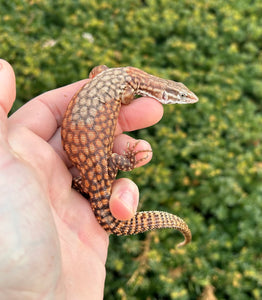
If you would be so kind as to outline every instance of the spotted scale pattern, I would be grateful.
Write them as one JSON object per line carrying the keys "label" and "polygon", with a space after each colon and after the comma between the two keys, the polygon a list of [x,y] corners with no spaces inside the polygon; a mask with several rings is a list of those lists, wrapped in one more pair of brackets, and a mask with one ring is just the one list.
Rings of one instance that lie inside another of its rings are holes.
{"label": "spotted scale pattern", "polygon": [[127,104],[131,102],[136,94],[148,95],[162,102],[185,103],[185,98],[188,103],[193,103],[197,101],[197,97],[182,84],[153,76],[133,67],[117,68],[110,69],[105,66],[98,66],[91,71],[90,76],[91,80],[81,88],[72,99],[69,104],[64,117],[61,131],[63,147],[72,163],[80,171],[80,176],[74,179],[73,186],[90,200],[91,206],[98,221],[107,232],[119,235],[135,234],[158,228],[173,228],[179,230],[184,236],[185,240],[180,245],[184,245],[191,241],[191,233],[186,223],[180,218],[172,214],[157,211],[139,212],[130,220],[122,221],[113,217],[109,208],[109,201],[111,194],[112,184],[119,170],[130,171],[137,165],[136,154],[141,151],[136,151],[134,147],[128,147],[124,155],[112,153],[113,141],[116,124],[121,104]]}

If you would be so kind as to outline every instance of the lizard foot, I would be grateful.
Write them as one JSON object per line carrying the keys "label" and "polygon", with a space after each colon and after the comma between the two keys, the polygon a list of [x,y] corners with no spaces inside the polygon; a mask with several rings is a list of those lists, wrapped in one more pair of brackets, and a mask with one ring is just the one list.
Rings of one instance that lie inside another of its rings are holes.
{"label": "lizard foot", "polygon": [[127,148],[122,155],[116,154],[118,153],[113,153],[110,160],[110,164],[108,165],[115,166],[111,169],[118,169],[124,171],[130,171],[134,169],[137,165],[139,163],[147,159],[149,155],[148,154],[143,157],[139,159],[136,159],[136,155],[142,152],[152,152],[152,150],[135,150],[135,149],[137,145],[140,141],[138,141],[133,145],[131,147],[129,143],[127,143]]}
{"label": "lizard foot", "polygon": [[[145,160],[149,157],[149,152],[151,152],[153,151],[148,149],[146,150],[135,150],[136,146],[138,145],[140,141],[138,141],[135,143],[131,147],[129,141],[127,144],[127,149],[124,153],[124,156],[128,158],[132,164],[133,168],[139,163]],[[148,154],[137,160],[136,158],[136,154],[144,152]]]}

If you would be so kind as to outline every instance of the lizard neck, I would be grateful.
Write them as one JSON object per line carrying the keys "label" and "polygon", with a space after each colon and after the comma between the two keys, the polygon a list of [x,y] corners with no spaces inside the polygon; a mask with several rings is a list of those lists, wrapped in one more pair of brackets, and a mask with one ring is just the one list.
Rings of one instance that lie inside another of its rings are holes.
{"label": "lizard neck", "polygon": [[182,83],[157,77],[147,73],[139,69],[132,67],[126,67],[124,71],[128,74],[127,78],[129,79],[128,83],[133,89],[135,94],[152,97],[157,100],[163,104],[174,104],[176,103],[181,104],[194,103],[198,101],[197,96],[192,92]]}
{"label": "lizard neck", "polygon": [[127,74],[131,77],[130,81],[128,82],[130,85],[134,90],[136,94],[143,96],[148,96],[154,98],[160,102],[163,96],[163,92],[166,86],[166,80],[157,77],[147,73],[139,69],[132,67],[126,67],[125,69]]}

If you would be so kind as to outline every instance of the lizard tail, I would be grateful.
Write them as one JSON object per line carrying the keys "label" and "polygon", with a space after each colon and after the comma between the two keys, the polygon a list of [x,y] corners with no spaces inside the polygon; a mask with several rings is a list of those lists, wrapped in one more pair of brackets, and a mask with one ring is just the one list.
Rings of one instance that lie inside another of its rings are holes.
{"label": "lizard tail", "polygon": [[113,234],[118,235],[131,235],[145,232],[151,230],[155,229],[168,228],[176,229],[182,233],[184,237],[184,241],[179,244],[178,243],[178,247],[184,246],[190,242],[192,237],[191,232],[187,224],[179,217],[175,215],[166,212],[158,211],[153,211],[139,212],[132,218],[128,220],[124,221],[119,220],[113,217],[109,209],[101,215],[96,211],[99,215],[97,218],[99,222],[106,231]]}

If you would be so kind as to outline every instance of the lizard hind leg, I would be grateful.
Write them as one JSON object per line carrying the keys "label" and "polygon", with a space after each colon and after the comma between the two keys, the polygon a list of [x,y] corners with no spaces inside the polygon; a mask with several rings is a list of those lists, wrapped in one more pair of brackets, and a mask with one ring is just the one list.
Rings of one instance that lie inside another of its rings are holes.
{"label": "lizard hind leg", "polygon": [[95,67],[90,71],[89,76],[89,78],[92,79],[100,73],[108,69],[110,69],[105,65],[100,65]]}
{"label": "lizard hind leg", "polygon": [[72,188],[73,188],[78,191],[81,191],[82,187],[82,177],[80,176],[73,178],[72,183]]}

